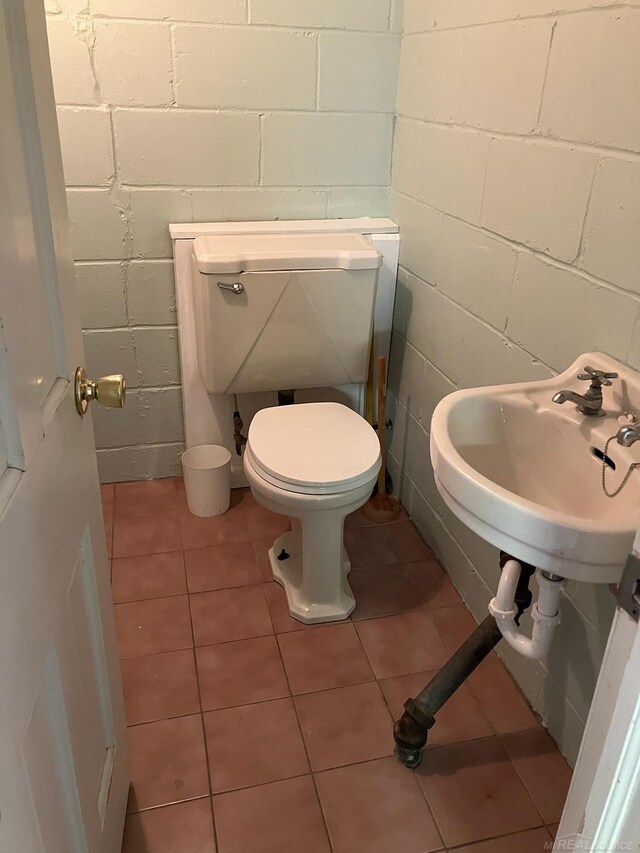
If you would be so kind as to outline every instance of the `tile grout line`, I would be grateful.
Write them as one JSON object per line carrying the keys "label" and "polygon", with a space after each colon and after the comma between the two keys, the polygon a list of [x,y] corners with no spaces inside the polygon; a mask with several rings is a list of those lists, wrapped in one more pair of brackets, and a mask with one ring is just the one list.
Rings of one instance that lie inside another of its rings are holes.
{"label": "tile grout line", "polygon": [[205,755],[205,759],[209,792],[209,801],[212,826],[212,832],[214,843],[214,849],[219,850],[213,799],[213,795],[211,773],[211,761],[204,717],[204,713],[200,680],[200,674],[196,649],[195,634],[191,604],[191,597],[188,591],[188,581],[185,552],[183,547],[182,551],[185,585],[187,590],[189,617],[192,641],[193,645],[192,650],[196,679],[196,684],[198,696],[198,702],[200,709],[200,716]]}
{"label": "tile grout line", "polygon": [[309,770],[309,775],[311,779],[326,835],[330,850],[334,850],[324,810],[315,778],[309,753],[295,699],[295,695],[293,694],[290,681],[279,640],[279,636],[275,629],[274,624],[274,634],[280,660],[282,665],[290,695],[292,705]]}

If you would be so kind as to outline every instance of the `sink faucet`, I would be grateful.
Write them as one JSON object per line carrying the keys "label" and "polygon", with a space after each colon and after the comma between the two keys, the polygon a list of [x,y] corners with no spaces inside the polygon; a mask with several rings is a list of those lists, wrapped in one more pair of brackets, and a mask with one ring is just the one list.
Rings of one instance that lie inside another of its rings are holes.
{"label": "sink faucet", "polygon": [[628,411],[624,416],[628,422],[620,427],[616,435],[616,439],[619,444],[624,447],[631,447],[635,442],[640,440],[640,420],[637,414],[632,411]]}
{"label": "sink faucet", "polygon": [[600,371],[590,366],[586,366],[583,373],[578,374],[577,378],[582,381],[590,381],[590,385],[586,393],[582,395],[570,390],[561,390],[552,397],[554,403],[563,404],[568,401],[576,404],[578,412],[588,417],[602,417],[605,413],[602,408],[603,397],[602,390],[602,385],[612,386],[611,380],[618,377],[617,373]]}

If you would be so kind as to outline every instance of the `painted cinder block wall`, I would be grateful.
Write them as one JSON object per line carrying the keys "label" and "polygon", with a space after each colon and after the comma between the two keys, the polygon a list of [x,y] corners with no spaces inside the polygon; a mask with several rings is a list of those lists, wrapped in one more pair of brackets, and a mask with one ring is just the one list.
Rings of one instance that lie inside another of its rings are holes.
{"label": "painted cinder block wall", "polygon": [[[430,415],[440,398],[458,388],[548,377],[566,368],[583,351],[602,350],[640,370],[640,4],[581,0],[406,0],[390,212],[401,230],[401,266],[391,364],[391,383],[396,402],[390,462],[395,484],[417,525],[435,548],[478,620],[484,617],[499,576],[497,552],[468,531],[445,507],[435,488],[428,451]],[[563,606],[563,619],[547,663],[533,664],[506,649],[505,659],[569,759],[575,760],[615,605],[608,588],[570,583]]]}
{"label": "painted cinder block wall", "polygon": [[401,0],[88,0],[47,0],[48,29],[79,290],[82,301],[88,372],[93,376],[122,371],[131,389],[124,411],[93,410],[101,479],[106,482],[177,474],[183,438],[175,305],[168,223],[176,221],[299,219],[387,214],[401,28]]}

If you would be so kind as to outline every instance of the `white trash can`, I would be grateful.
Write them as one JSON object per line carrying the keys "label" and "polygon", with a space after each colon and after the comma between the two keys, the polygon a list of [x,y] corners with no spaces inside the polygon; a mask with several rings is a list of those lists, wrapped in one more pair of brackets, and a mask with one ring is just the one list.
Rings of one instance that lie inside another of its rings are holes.
{"label": "white trash can", "polygon": [[231,452],[225,448],[215,445],[197,445],[182,453],[182,465],[187,502],[189,510],[194,516],[211,517],[220,515],[228,510],[230,503],[230,484]]}

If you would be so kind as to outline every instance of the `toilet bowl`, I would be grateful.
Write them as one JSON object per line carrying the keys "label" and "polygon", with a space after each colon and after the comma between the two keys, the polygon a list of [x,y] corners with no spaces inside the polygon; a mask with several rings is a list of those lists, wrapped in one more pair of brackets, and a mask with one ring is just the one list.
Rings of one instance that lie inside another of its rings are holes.
{"label": "toilet bowl", "polygon": [[347,577],[351,566],[343,544],[344,518],[364,504],[371,494],[381,463],[378,438],[370,425],[356,412],[339,403],[309,403],[262,409],[252,419],[243,460],[245,474],[253,495],[262,506],[293,519],[292,530],[278,537],[268,552],[273,577],[285,589],[290,615],[302,622],[311,623],[346,619],[356,605]]}

